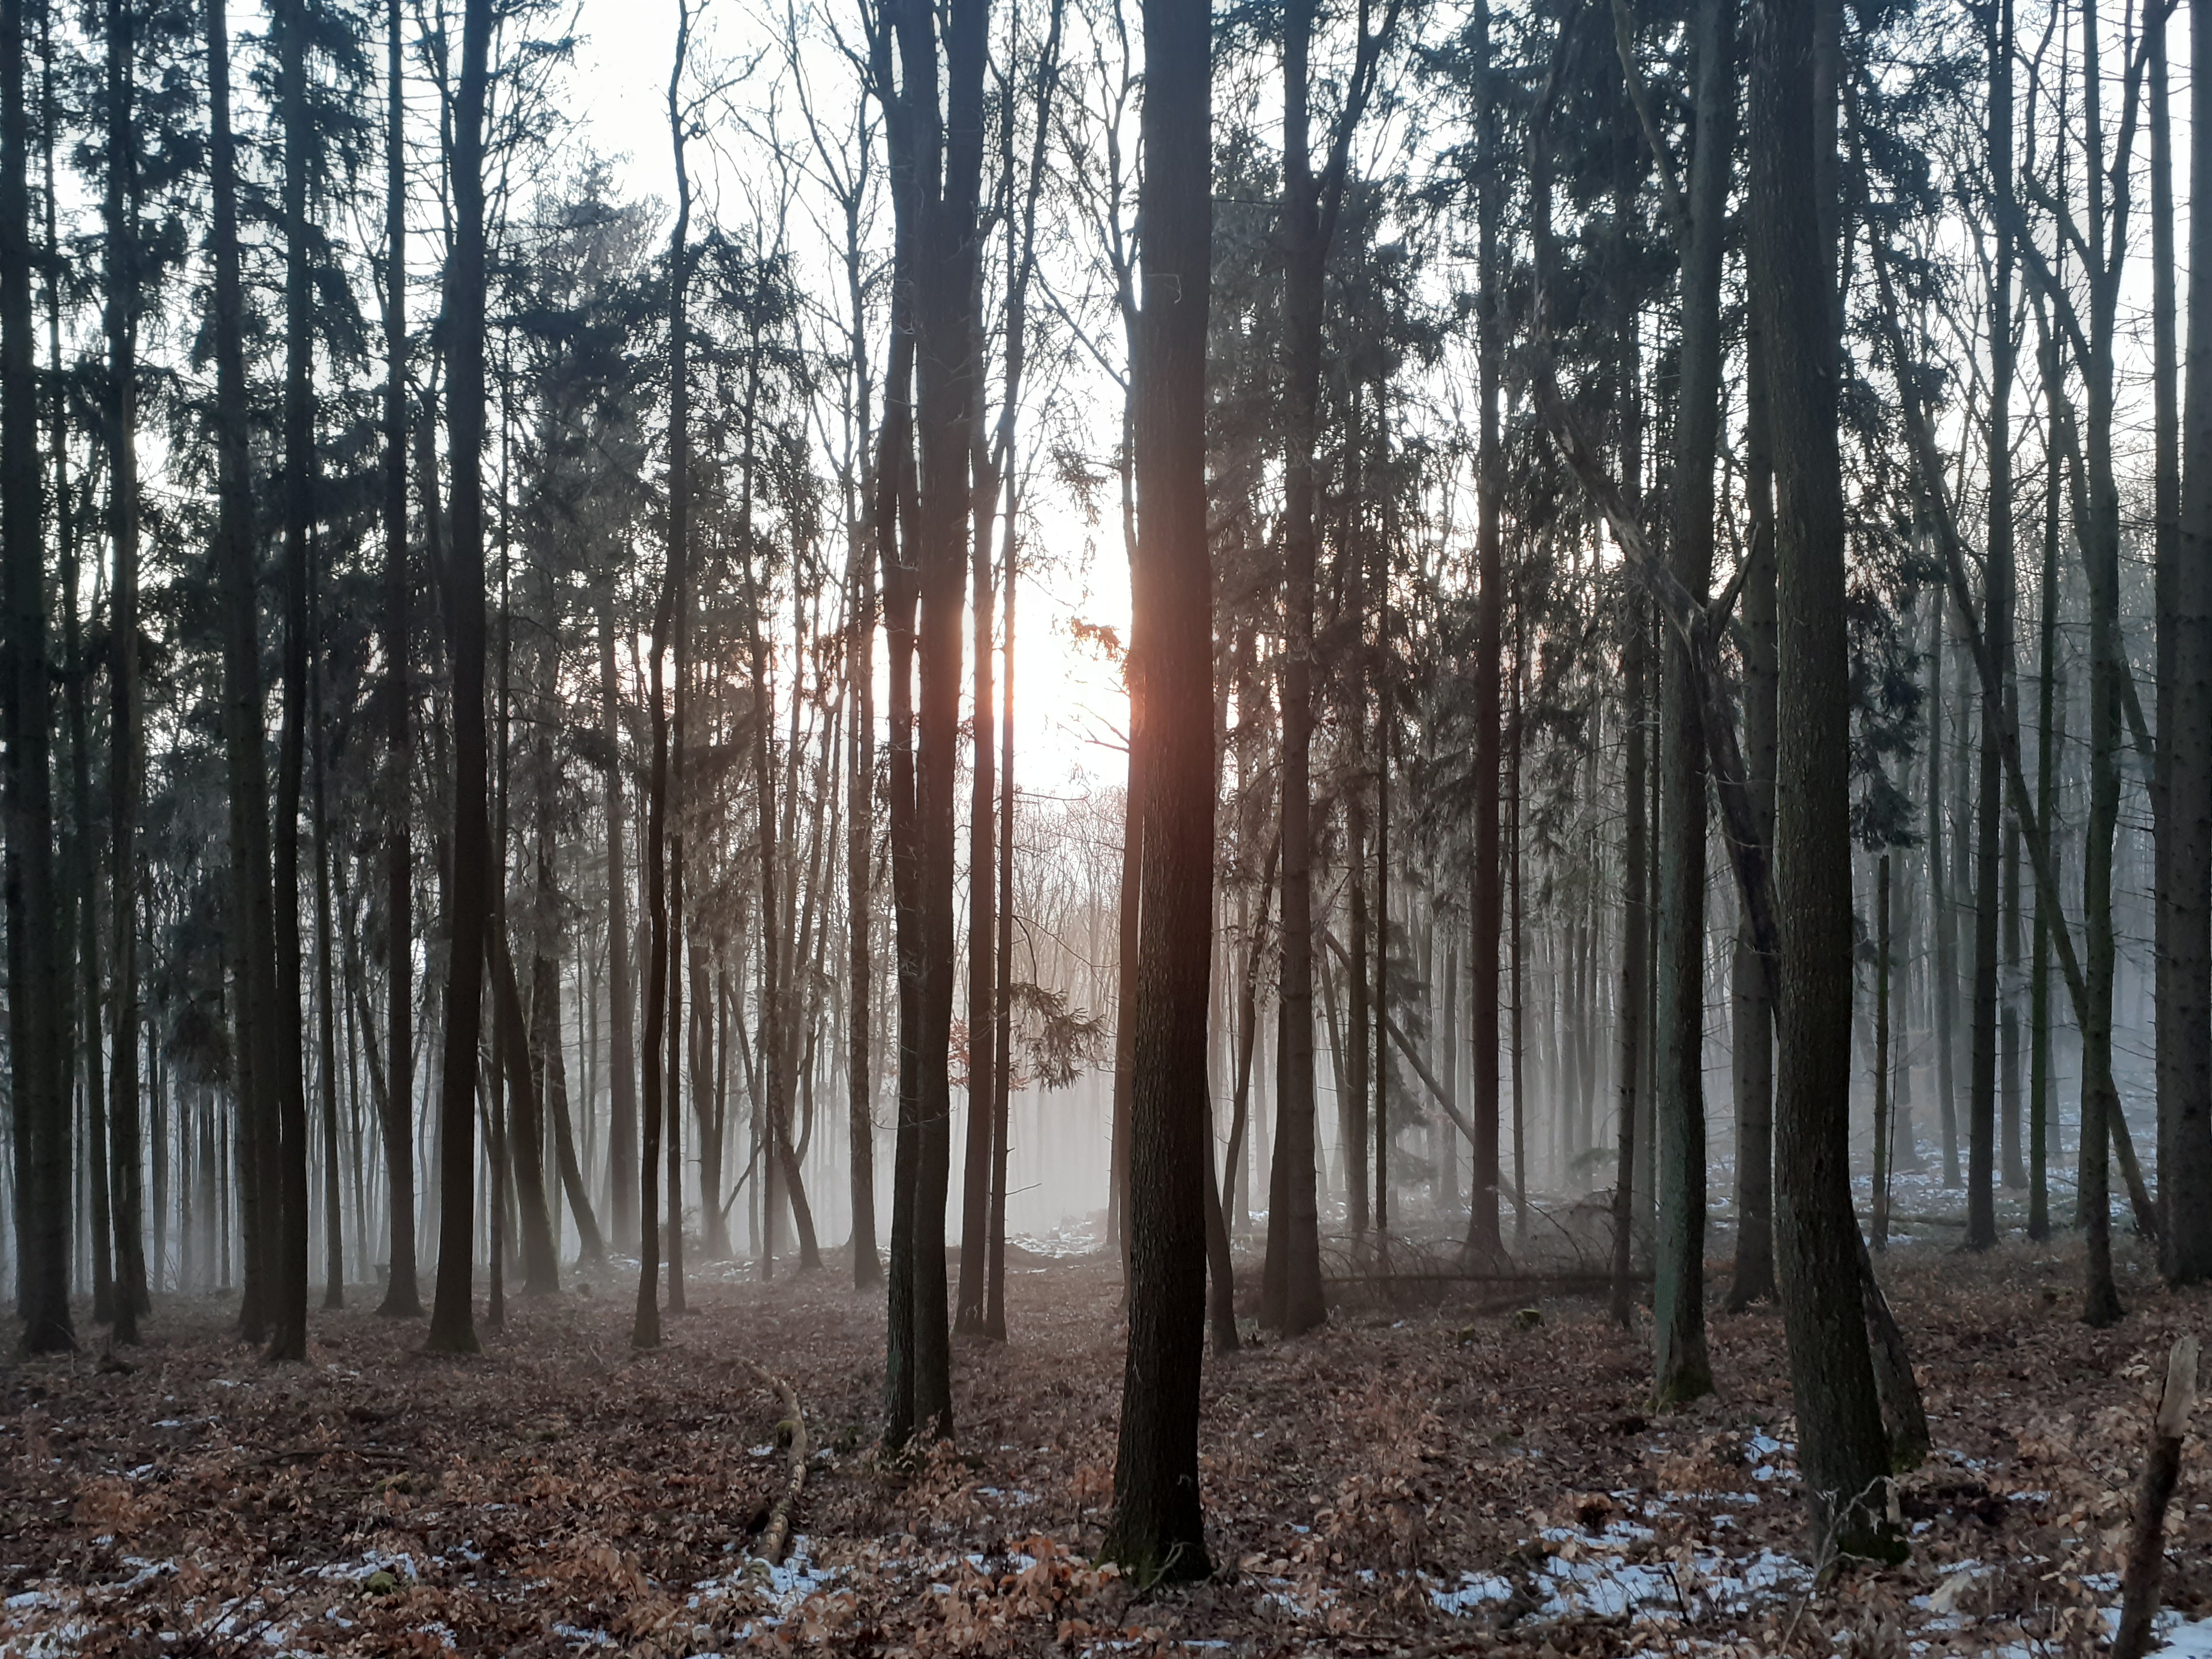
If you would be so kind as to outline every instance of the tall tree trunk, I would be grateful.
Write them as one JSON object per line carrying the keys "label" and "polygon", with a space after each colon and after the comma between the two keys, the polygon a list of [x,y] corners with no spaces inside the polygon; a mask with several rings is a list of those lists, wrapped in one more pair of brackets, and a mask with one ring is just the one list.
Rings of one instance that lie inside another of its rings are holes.
{"label": "tall tree trunk", "polygon": [[1778,1261],[1804,1480],[1817,1549],[1896,1554],[1881,1507],[1888,1455],[1859,1292],[1860,1249],[1848,1175],[1852,905],[1848,814],[1850,737],[1842,499],[1836,433],[1837,365],[1832,270],[1820,234],[1820,209],[1804,187],[1816,165],[1812,8],[1783,0],[1754,0],[1752,34],[1749,246],[1751,305],[1767,349],[1776,472],[1779,728],[1775,876],[1781,962],[1777,1106]]}
{"label": "tall tree trunk", "polygon": [[[895,910],[895,976],[899,1034],[890,1238],[886,1285],[887,1305],[885,1444],[895,1450],[907,1445],[917,1425],[917,1351],[915,1242],[920,1157],[919,1031],[921,962],[919,823],[916,811],[912,696],[916,588],[911,558],[916,489],[913,469],[913,336],[910,329],[895,325],[886,379],[886,404],[878,472],[877,526],[884,593],[889,706],[889,848]],[[895,323],[910,301],[910,283],[894,282]],[[902,225],[896,270],[906,270],[909,229]],[[888,84],[886,60],[878,84]]]}
{"label": "tall tree trunk", "polygon": [[137,838],[143,748],[138,611],[139,506],[137,457],[137,313],[139,301],[136,226],[138,200],[135,99],[136,19],[125,0],[111,0],[107,10],[106,329],[109,359],[109,420],[111,586],[110,877],[112,921],[107,1146],[90,1152],[106,1158],[114,1246],[116,1340],[135,1342],[137,1315],[149,1310],[140,1154],[140,1028],[138,937],[143,896]]}
{"label": "tall tree trunk", "polygon": [[[1650,777],[1646,734],[1650,703],[1650,617],[1642,595],[1631,589],[1621,615],[1624,742],[1623,939],[1617,1017],[1618,1162],[1613,1201],[1611,1318],[1626,1327],[1631,1320],[1632,1250],[1638,1194],[1649,1190],[1644,1175],[1651,1157],[1647,1138],[1638,1132],[1649,1120],[1650,1103],[1646,1078],[1651,978]],[[1620,474],[1632,508],[1638,505],[1644,463],[1640,347],[1629,228],[1645,170],[1624,95],[1617,134],[1613,199],[1613,313]],[[1587,1095],[1594,1067],[1585,1047],[1579,1084]],[[1589,996],[1584,996],[1583,1036],[1589,1036]]]}
{"label": "tall tree trunk", "polygon": [[[1734,1313],[1775,1294],[1772,1218],[1773,1004],[1747,913],[1739,923],[1733,955],[1731,1066],[1736,1115],[1737,1240],[1734,1271],[1726,1305]],[[1742,594],[1743,747],[1753,821],[1763,846],[1773,846],[1778,663],[1771,413],[1765,340],[1753,326],[1747,341],[1746,452],[1750,514],[1749,562]]]}
{"label": "tall tree trunk", "polygon": [[272,896],[274,899],[277,970],[268,1011],[275,1033],[281,1174],[270,1358],[304,1361],[306,1356],[308,1244],[307,1125],[302,1004],[305,982],[299,897],[300,815],[303,782],[312,622],[307,599],[316,463],[315,411],[312,380],[314,276],[310,259],[307,196],[311,153],[319,138],[310,129],[306,84],[308,21],[303,0],[280,0],[270,18],[278,52],[278,97],[284,142],[283,210],[286,243],[285,290],[286,374],[283,408],[283,695],[273,839]]}
{"label": "tall tree trunk", "polygon": [[[851,707],[847,797],[848,1000],[849,1028],[847,1071],[848,1168],[854,1288],[868,1290],[883,1280],[876,1225],[873,1097],[875,1076],[871,1021],[874,968],[870,923],[874,894],[872,848],[875,819],[874,643],[877,601],[867,522],[857,510],[852,518],[847,663]],[[866,313],[856,264],[852,275],[855,341],[863,340]],[[863,435],[868,428],[864,349],[855,354],[863,391],[855,425]]]}
{"label": "tall tree trunk", "polygon": [[229,114],[228,31],[223,0],[210,0],[207,17],[210,114],[210,155],[218,481],[217,560],[224,632],[223,695],[235,943],[239,1207],[246,1280],[240,1322],[241,1335],[257,1343],[265,1335],[277,1293],[270,1266],[278,1231],[276,1033],[266,1012],[275,996],[276,966],[268,827],[258,588],[243,337],[244,309],[237,228],[235,149]]}
{"label": "tall tree trunk", "polygon": [[653,750],[647,791],[646,849],[647,927],[644,1036],[640,1061],[643,1086],[639,1220],[640,1271],[632,1333],[634,1347],[656,1348],[662,1340],[659,1282],[662,1240],[660,1169],[664,1135],[675,1121],[677,1102],[666,1094],[661,1060],[664,1039],[672,1054],[678,1039],[669,1021],[671,933],[667,814],[670,766],[665,664],[690,516],[687,287],[691,194],[686,158],[689,115],[681,100],[689,46],[692,12],[687,0],[679,0],[676,42],[667,95],[667,112],[678,185],[678,214],[671,240],[669,289],[670,394],[668,526],[665,567],[653,626],[648,692]]}
{"label": "tall tree trunk", "polygon": [[2096,3],[2082,0],[2083,122],[2087,137],[2091,301],[2087,360],[2081,364],[2087,395],[2085,450],[2088,520],[2076,527],[2085,561],[2090,615],[2089,806],[2084,851],[2085,979],[2088,1001],[2081,1019],[2081,1195],[2087,1242],[2083,1320],[2093,1325],[2108,1325],[2122,1316],[2110,1259],[2109,1141],[2120,1104],[2112,1071],[2112,1000],[2118,940],[2112,911],[2112,859],[2119,805],[2120,676],[2125,670],[2119,620],[2119,504],[2112,459],[2113,391],[2112,334],[2118,297],[2118,246],[2108,255]]}
{"label": "tall tree trunk", "polygon": [[[1966,1241],[1968,1249],[1986,1249],[1996,1242],[1994,1200],[1997,1072],[1998,950],[2002,863],[2001,745],[2006,702],[1984,696],[1980,702],[1979,771],[1976,799],[1976,882],[1969,1113],[1968,1219]],[[2010,400],[2014,367],[2012,284],[2014,254],[2009,214],[1999,214],[1990,298],[1990,384],[1987,435],[1988,488],[1984,629],[2008,700],[2012,662],[2013,552]],[[2000,0],[1988,10],[1988,157],[1998,199],[2010,200],[2012,163],[2012,25],[2010,0]]]}
{"label": "tall tree trunk", "polygon": [[318,1060],[320,1074],[323,1197],[325,1267],[325,1309],[337,1310],[343,1307],[343,1213],[338,1128],[335,992],[331,951],[331,854],[325,777],[328,762],[320,665],[311,671],[310,697],[313,777],[310,805],[315,867],[317,1018]]}
{"label": "tall tree trunk", "polygon": [[1211,18],[1206,9],[1168,0],[1145,0],[1144,18],[1148,71],[1143,122],[1147,164],[1141,185],[1144,292],[1131,378],[1138,389],[1134,438],[1139,512],[1131,648],[1150,714],[1142,729],[1148,775],[1131,1147],[1129,1324],[1111,1521],[1101,1552],[1148,1583],[1211,1575],[1199,1499],[1199,1390],[1203,1350],[1205,1188],[1211,1177],[1205,1060],[1210,969],[1215,778],[1212,717],[1212,586],[1205,472],[1205,375],[1212,211],[1206,169],[1165,161],[1210,154]]}
{"label": "tall tree trunk", "polygon": [[995,1079],[996,890],[994,705],[992,659],[995,583],[991,561],[993,522],[1000,482],[983,422],[984,377],[980,364],[973,378],[970,559],[973,599],[972,768],[969,829],[968,1037],[968,1106],[962,1211],[962,1252],[955,1314],[955,1330],[969,1334],[985,1334],[988,1282],[988,1239]]}
{"label": "tall tree trunk", "polygon": [[0,0],[0,556],[8,615],[6,699],[6,894],[10,1052],[19,1260],[18,1306],[27,1352],[64,1352],[75,1346],[69,1304],[70,1110],[62,1080],[60,1044],[66,1042],[57,974],[62,957],[55,932],[53,828],[49,772],[51,696],[47,659],[44,534],[40,491],[27,179],[28,131],[23,86],[26,49],[22,0]]}
{"label": "tall tree trunk", "polygon": [[1892,893],[1890,854],[1886,850],[1878,856],[1876,881],[1874,1099],[1871,1224],[1873,1249],[1886,1250],[1889,1208],[1890,1063],[1891,1044]]}
{"label": "tall tree trunk", "polygon": [[1503,313],[1500,223],[1507,187],[1498,132],[1501,121],[1489,0],[1479,0],[1476,15],[1481,79],[1476,142],[1482,161],[1478,187],[1479,386],[1477,578],[1474,700],[1474,868],[1468,965],[1471,998],[1472,1113],[1475,1133],[1466,1251],[1471,1260],[1495,1259],[1502,1251],[1499,1215],[1498,961],[1502,914],[1499,874],[1498,795],[1502,591],[1501,516],[1504,509],[1505,478],[1500,422],[1506,320]]}
{"label": "tall tree trunk", "polygon": [[380,1115],[388,1206],[387,1280],[380,1314],[411,1318],[422,1312],[416,1267],[413,1113],[413,962],[412,731],[409,680],[410,580],[407,558],[408,386],[405,309],[406,211],[404,109],[400,0],[386,0],[386,265],[384,292],[386,365],[384,514],[387,750],[385,806],[386,845],[386,955],[389,1056]]}
{"label": "tall tree trunk", "polygon": [[[45,279],[52,392],[53,496],[62,581],[64,682],[70,770],[71,824],[60,846],[59,989],[61,1092],[64,1101],[75,1100],[78,1065],[98,1079],[100,989],[94,872],[87,665],[80,614],[80,550],[68,472],[68,392],[62,341],[62,253],[58,219],[54,153],[60,126],[52,6],[41,12],[41,149],[48,267]],[[94,1320],[108,1317],[112,1285],[95,1278]],[[19,1274],[25,1260],[19,1248]]]}
{"label": "tall tree trunk", "polygon": [[[2161,1268],[2171,1284],[2197,1283],[2212,1277],[2212,933],[2208,933],[2208,907],[2212,902],[2212,215],[2191,212],[2185,406],[2178,523],[2170,532],[2161,491],[2160,571],[2174,567],[2171,609],[2160,603],[2161,619],[2171,617],[2171,672],[2160,666],[2160,691],[2171,685],[2171,714],[2160,710],[2159,755],[2168,769],[2163,795],[2171,845],[2160,878],[2160,919],[2167,925],[2158,950],[2161,979],[2158,1013]],[[2212,0],[2194,0],[2191,9],[2191,180],[2212,179]],[[2154,112],[2154,167],[2168,124],[2161,107]],[[2163,26],[2160,22],[2154,95],[2163,101]],[[2157,276],[2171,284],[2171,249],[2154,255]],[[2171,341],[2160,352],[2162,380],[2171,387]],[[2158,319],[2171,332],[2170,295]],[[2170,235],[2170,177],[2165,191]]]}
{"label": "tall tree trunk", "polygon": [[637,1078],[632,975],[629,878],[624,857],[622,726],[616,657],[612,574],[604,576],[599,599],[599,669],[602,738],[606,752],[602,805],[606,836],[605,879],[608,905],[609,1100],[608,1185],[611,1194],[610,1223],[616,1249],[637,1248],[639,1185]]}
{"label": "tall tree trunk", "polygon": [[1945,706],[1942,677],[1946,644],[1944,622],[1947,596],[1939,587],[1933,599],[1929,649],[1928,819],[1926,861],[1930,895],[1929,924],[1933,939],[1934,975],[1931,997],[1936,1039],[1937,1103],[1943,1146],[1945,1188],[1960,1186],[1954,1078],[1955,1003],[1958,975],[1955,963],[1956,927],[1953,896],[1947,889],[1946,812],[1942,793],[1947,765],[1943,733]]}
{"label": "tall tree trunk", "polygon": [[[920,854],[917,894],[921,981],[915,1039],[919,1096],[913,1267],[915,1415],[934,1438],[950,1438],[952,1428],[945,1232],[951,1149],[950,1039],[956,975],[953,904],[962,652],[970,487],[971,376],[977,372],[977,216],[984,131],[984,74],[988,0],[954,0],[941,20],[919,0],[900,0],[896,12],[907,98],[933,114],[905,146],[909,171],[896,192],[917,215],[913,266],[918,489],[915,556],[919,601],[915,792]],[[940,26],[944,56],[943,126],[937,125]]]}
{"label": "tall tree trunk", "polygon": [[1314,943],[1310,754],[1314,722],[1315,477],[1323,295],[1328,246],[1322,236],[1322,204],[1311,163],[1309,62],[1316,16],[1313,0],[1291,0],[1284,17],[1283,233],[1285,240],[1284,307],[1285,576],[1285,636],[1282,708],[1282,937],[1277,1116],[1261,1318],[1289,1336],[1315,1328],[1327,1319],[1319,1263],[1314,1036]]}
{"label": "tall tree trunk", "polygon": [[[2050,404],[2045,420],[2045,491],[2043,556],[2039,599],[2037,815],[2039,824],[2051,826],[2055,805],[2054,705],[2057,692],[2056,668],[2057,613],[2059,593],[2059,468],[2055,435],[2057,412],[2055,341],[2043,330],[2039,349]],[[2037,885],[2030,988],[2029,1237],[2039,1243],[2049,1237],[2048,1144],[2052,1092],[2049,974],[2053,925],[2065,926],[2063,916],[2051,914],[2049,896],[2039,881]]]}
{"label": "tall tree trunk", "polygon": [[[1701,669],[1679,634],[1669,629],[1662,675],[1657,914],[1659,968],[1654,1041],[1660,1223],[1655,1288],[1655,1401],[1668,1405],[1701,1396],[1713,1386],[1704,1323],[1705,1133],[1703,1079],[1707,768],[1699,706]],[[1677,581],[1700,604],[1710,588],[1714,543],[1714,470],[1720,418],[1720,280],[1735,123],[1735,0],[1700,0],[1692,27],[1696,98],[1695,145],[1677,238],[1683,264],[1679,406],[1675,422],[1669,562]]]}
{"label": "tall tree trunk", "polygon": [[453,241],[447,268],[444,314],[449,331],[447,418],[452,486],[447,625],[453,680],[453,878],[445,1045],[441,1071],[441,1248],[428,1347],[440,1352],[477,1352],[471,1283],[476,1147],[474,1116],[489,912],[487,891],[491,869],[485,722],[485,573],[482,453],[485,428],[484,312],[485,308],[484,129],[492,0],[465,0],[462,59],[453,118]]}

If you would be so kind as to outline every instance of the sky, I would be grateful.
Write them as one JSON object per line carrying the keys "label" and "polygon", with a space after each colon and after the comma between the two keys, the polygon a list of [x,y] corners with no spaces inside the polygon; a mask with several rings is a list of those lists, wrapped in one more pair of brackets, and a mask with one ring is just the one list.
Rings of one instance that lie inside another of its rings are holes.
{"label": "sky", "polygon": [[[1127,764],[1121,745],[1127,710],[1118,671],[1072,636],[1070,620],[1109,625],[1126,640],[1129,617],[1127,573],[1115,526],[1085,526],[1066,504],[1034,492],[1034,540],[1024,560],[1016,647],[1016,774],[1019,787],[1046,793],[1118,784]],[[577,14],[583,39],[575,58],[573,139],[615,163],[626,195],[673,203],[675,181],[667,120],[667,82],[678,25],[676,0],[580,0]],[[695,62],[741,60],[771,46],[751,8],[734,0],[694,0]],[[724,178],[721,157],[741,156],[745,140],[720,122],[717,130],[688,152],[698,199],[694,216],[714,210],[732,217],[746,213],[741,181]],[[778,61],[772,49],[755,71],[755,82],[764,86]],[[1090,441],[1096,453],[1110,450],[1113,434],[1103,431]],[[1107,404],[1097,402],[1101,418],[1111,418]]]}

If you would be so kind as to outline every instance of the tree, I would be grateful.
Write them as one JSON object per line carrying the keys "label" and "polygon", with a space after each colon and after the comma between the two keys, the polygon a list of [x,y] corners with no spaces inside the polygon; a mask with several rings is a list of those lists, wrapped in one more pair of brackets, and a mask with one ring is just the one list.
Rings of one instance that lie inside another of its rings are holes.
{"label": "tree", "polygon": [[265,1337],[276,1294],[272,1247],[278,1224],[276,1030],[268,1011],[275,995],[276,963],[268,824],[258,592],[249,416],[244,352],[245,316],[239,241],[235,147],[230,114],[228,37],[222,0],[209,0],[208,33],[215,353],[217,379],[215,417],[218,486],[217,564],[223,615],[222,720],[229,801],[237,1067],[241,1116],[240,1210],[246,1273],[239,1326],[250,1342]]}
{"label": "tree", "polygon": [[[2183,452],[2171,613],[2160,610],[2171,629],[2171,717],[2160,714],[2160,757],[2167,769],[2160,803],[2166,834],[2160,914],[2167,931],[2158,956],[2161,979],[2157,1012],[2162,1269],[2170,1283],[2196,1283],[2212,1276],[2212,819],[2180,804],[2212,799],[2212,214],[2191,215]],[[2193,0],[2191,180],[2212,179],[2212,3]],[[2172,261],[2159,258],[2154,264],[2165,274]]]}
{"label": "tree", "polygon": [[105,324],[109,358],[106,435],[109,463],[108,525],[113,564],[111,598],[111,709],[109,786],[112,919],[107,1147],[91,1149],[94,1159],[106,1152],[118,1279],[113,1293],[117,1340],[136,1341],[137,1314],[148,1310],[139,1172],[139,872],[137,840],[143,741],[139,651],[139,511],[137,452],[137,308],[144,294],[137,255],[138,198],[135,88],[136,19],[125,0],[111,0],[106,10]]}
{"label": "tree", "polygon": [[1779,673],[1775,876],[1781,976],[1776,1106],[1778,1264],[1799,1432],[1799,1455],[1817,1549],[1893,1554],[1882,1517],[1888,1455],[1858,1293],[1859,1237],[1848,1176],[1852,902],[1848,809],[1849,711],[1842,506],[1835,413],[1837,364],[1832,281],[1815,201],[1804,185],[1814,168],[1813,6],[1806,0],[1755,0],[1751,12],[1749,297],[1768,356],[1767,400],[1773,417]]}
{"label": "tree", "polygon": [[471,1308],[471,1240],[474,1219],[475,1103],[489,911],[491,859],[484,716],[486,647],[482,451],[485,429],[485,309],[484,123],[492,15],[490,0],[465,0],[461,63],[453,116],[453,237],[446,274],[448,451],[452,477],[447,621],[453,672],[453,802],[451,830],[453,875],[446,1031],[441,1072],[442,1234],[428,1346],[434,1351],[471,1353],[479,1348]]}
{"label": "tree", "polygon": [[[1313,167],[1310,59],[1319,9],[1310,0],[1291,0],[1284,17],[1282,228],[1284,268],[1282,423],[1285,459],[1283,553],[1286,637],[1282,696],[1282,943],[1279,1098],[1261,1321],[1291,1335],[1312,1329],[1326,1320],[1319,1262],[1313,1038],[1313,811],[1310,752],[1315,721],[1316,464],[1326,276],[1346,191],[1352,140],[1375,88],[1379,61],[1400,15],[1395,0],[1377,20],[1363,9],[1352,64],[1318,174]],[[1133,696],[1133,777],[1142,714]],[[1132,686],[1141,686],[1141,670],[1132,668]]]}
{"label": "tree", "polygon": [[413,1116],[412,953],[413,860],[412,823],[412,729],[409,679],[410,574],[407,554],[408,383],[405,310],[406,243],[404,107],[400,0],[387,0],[386,238],[384,325],[386,357],[384,526],[386,543],[385,646],[387,708],[386,955],[389,1054],[381,1121],[389,1213],[387,1283],[380,1314],[410,1318],[422,1313],[416,1264]]}
{"label": "tree", "polygon": [[[1661,678],[1658,958],[1653,1060],[1661,1221],[1655,1301],[1656,1399],[1674,1403],[1710,1393],[1712,1382],[1704,1332],[1705,1115],[1703,1089],[1706,804],[1708,784],[1698,665],[1686,639],[1671,633]],[[1664,179],[1681,264],[1682,316],[1669,559],[1674,577],[1692,601],[1707,600],[1715,538],[1714,468],[1721,416],[1721,270],[1735,128],[1735,14],[1733,0],[1702,0],[1693,15],[1694,142],[1686,189],[1678,187],[1638,71],[1625,8],[1614,11],[1623,67]]]}
{"label": "tree", "polygon": [[[919,610],[912,635],[917,674],[913,769],[914,994],[911,1024],[902,999],[901,1049],[914,1051],[913,1132],[894,1180],[913,1182],[905,1224],[911,1228],[908,1263],[899,1263],[902,1225],[895,1204],[891,1298],[907,1291],[910,1310],[892,1315],[911,1332],[911,1367],[894,1366],[890,1427],[895,1442],[902,1425],[925,1425],[936,1438],[950,1437],[952,1427],[943,1213],[950,1176],[951,1033],[956,955],[952,912],[962,623],[965,584],[978,329],[975,314],[988,0],[954,0],[941,19],[919,0],[884,0],[882,15],[890,36],[879,47],[872,76],[884,106],[892,191],[914,332],[912,520],[900,535]],[[892,724],[898,740],[899,667],[894,654]],[[892,39],[898,51],[896,82],[888,63]]]}
{"label": "tree", "polygon": [[1139,734],[1147,750],[1131,1129],[1129,1325],[1112,1517],[1103,1551],[1146,1582],[1204,1577],[1212,1571],[1203,1535],[1197,1449],[1205,1291],[1204,1189],[1212,1175],[1205,1060],[1210,973],[1215,774],[1212,707],[1212,574],[1206,514],[1205,379],[1212,214],[1211,180],[1205,168],[1168,161],[1209,153],[1212,58],[1210,10],[1170,0],[1145,0],[1147,80],[1142,125],[1147,159],[1141,188],[1143,298],[1133,361],[1139,525],[1131,644],[1147,715]]}
{"label": "tree", "polygon": [[62,1089],[59,1045],[64,1039],[56,994],[58,952],[52,924],[54,884],[48,728],[50,713],[42,515],[39,483],[27,184],[28,131],[22,81],[27,55],[22,0],[0,0],[0,549],[7,611],[5,883],[9,947],[9,1041],[15,1127],[19,1297],[26,1349],[32,1353],[65,1352],[75,1346],[69,1303],[70,1104]]}

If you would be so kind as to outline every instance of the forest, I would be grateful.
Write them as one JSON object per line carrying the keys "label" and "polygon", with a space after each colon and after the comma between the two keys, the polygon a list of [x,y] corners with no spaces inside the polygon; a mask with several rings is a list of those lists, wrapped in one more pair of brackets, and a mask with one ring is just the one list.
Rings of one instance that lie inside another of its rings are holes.
{"label": "forest", "polygon": [[0,775],[6,1113],[0,1115],[0,1656],[845,1653],[1636,1656],[2212,1656],[2212,1471],[2191,1425],[2212,1288],[2212,227],[2191,205],[2212,163],[2212,0],[0,0]]}

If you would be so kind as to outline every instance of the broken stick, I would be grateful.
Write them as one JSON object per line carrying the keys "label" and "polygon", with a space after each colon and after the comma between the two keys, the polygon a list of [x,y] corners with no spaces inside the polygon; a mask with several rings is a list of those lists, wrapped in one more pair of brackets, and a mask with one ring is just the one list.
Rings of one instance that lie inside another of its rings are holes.
{"label": "broken stick", "polygon": [[2184,1334],[2171,1351],[2160,1401],[2154,1419],[2150,1446],[2139,1485],[2122,1583],[2124,1597],[2121,1620],[2112,1652],[2113,1659],[2140,1659],[2148,1650],[2158,1604],[2164,1559],[2164,1519],[2178,1481],[2182,1442],[2195,1399],[2198,1352],[2197,1337]]}

